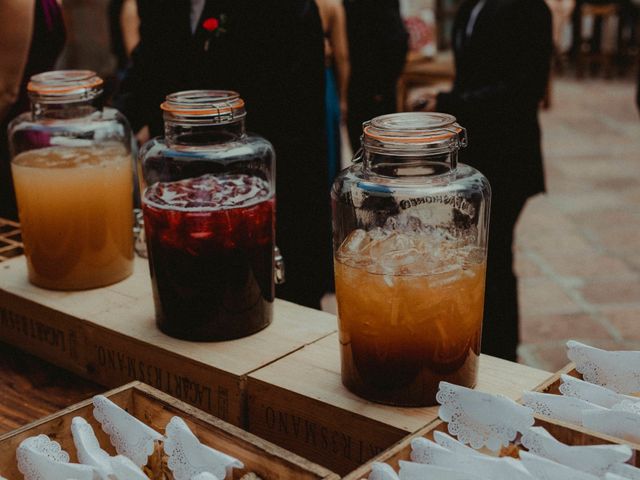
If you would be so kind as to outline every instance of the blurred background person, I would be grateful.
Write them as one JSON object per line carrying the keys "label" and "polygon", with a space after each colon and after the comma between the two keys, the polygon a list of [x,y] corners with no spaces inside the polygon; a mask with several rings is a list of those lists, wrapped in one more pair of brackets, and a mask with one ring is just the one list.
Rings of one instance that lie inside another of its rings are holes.
{"label": "blurred background person", "polygon": [[129,59],[132,52],[139,42],[140,38],[139,31],[139,21],[136,0],[110,0],[108,8],[108,13],[110,37],[111,41],[111,50],[116,59],[117,64],[116,71],[116,77],[117,81],[121,80],[124,76]]}
{"label": "blurred background person", "polygon": [[110,37],[108,17],[108,0],[61,0],[67,34],[66,44],[55,65],[55,69],[79,69],[95,71],[105,82],[105,93],[109,93],[112,89],[112,76],[116,66],[116,60],[110,49]]}
{"label": "blurred background person", "polygon": [[639,111],[640,111],[640,58],[639,58],[637,70],[637,76],[636,97],[636,105]]}
{"label": "blurred background person", "polygon": [[515,361],[519,337],[517,282],[513,269],[512,243],[515,224],[528,198],[545,189],[538,117],[538,108],[547,86],[552,48],[552,27],[550,11],[543,0],[464,0],[455,18],[452,37],[455,59],[455,77],[452,91],[425,93],[414,106],[425,110],[451,113],[468,132],[469,146],[460,152],[460,160],[475,167],[487,176],[492,188],[491,220],[488,253],[482,352]]}
{"label": "blurred background person", "polygon": [[566,30],[571,21],[577,0],[545,0],[552,14],[552,24],[553,52],[554,66],[559,69],[562,69],[563,65],[562,59],[564,51],[566,50],[565,44]]}
{"label": "blurred background person", "polygon": [[319,309],[320,299],[328,287],[332,273],[328,171],[326,152],[324,90],[324,35],[318,10],[313,0],[225,0],[180,2],[165,0],[139,0],[140,41],[132,54],[131,62],[114,103],[129,119],[136,132],[148,125],[151,135],[163,135],[163,122],[159,105],[169,93],[192,89],[228,89],[238,91],[247,104],[247,129],[264,136],[274,144],[277,158],[277,242],[286,262],[287,282],[276,290],[278,297]]}
{"label": "blurred background person", "polygon": [[329,181],[331,185],[336,174],[340,170],[341,154],[341,125],[347,114],[347,99],[350,68],[344,7],[341,0],[316,0],[321,18],[324,35],[325,67],[325,103],[326,115],[327,155],[329,166]]}
{"label": "blurred background person", "polygon": [[398,0],[344,0],[345,5],[351,76],[349,82],[347,124],[351,146],[355,153],[360,147],[360,138],[362,131],[362,123],[380,115],[397,112],[396,86],[404,66],[408,49],[408,36],[402,19]]}
{"label": "blurred background person", "polygon": [[65,43],[65,30],[61,8],[56,0],[1,0],[0,5],[0,217],[17,219],[15,196],[11,175],[7,133],[8,123],[17,115],[29,109],[29,102],[26,87],[30,77],[34,74],[53,69],[55,62]]}

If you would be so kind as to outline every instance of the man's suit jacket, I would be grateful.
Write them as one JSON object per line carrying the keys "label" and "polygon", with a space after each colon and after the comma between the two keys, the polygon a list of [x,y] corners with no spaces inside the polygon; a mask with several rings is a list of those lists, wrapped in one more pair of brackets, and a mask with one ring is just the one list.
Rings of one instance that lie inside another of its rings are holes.
{"label": "man's suit jacket", "polygon": [[159,106],[168,93],[192,89],[221,89],[238,91],[245,101],[247,112],[247,130],[264,136],[274,144],[277,160],[278,244],[285,258],[290,281],[280,295],[299,303],[312,303],[299,296],[286,294],[288,290],[297,288],[301,295],[321,295],[313,290],[323,290],[331,275],[329,190],[324,127],[324,49],[322,28],[317,8],[313,0],[208,0],[202,19],[213,17],[220,20],[219,29],[210,35],[208,49],[204,49],[207,35],[199,20],[197,33],[192,34],[190,27],[190,2],[185,0],[138,0],[141,41],[135,51],[115,104],[129,119],[136,130],[147,124],[154,135],[162,134],[162,116]]}
{"label": "man's suit jacket", "polygon": [[470,16],[478,0],[466,0],[460,7],[454,23],[453,34],[456,74],[452,91],[437,95],[437,109],[455,115],[462,126],[468,129],[469,147],[461,153],[462,160],[475,166],[487,176],[494,189],[503,198],[527,197],[544,190],[544,182],[538,118],[538,106],[544,95],[548,79],[552,46],[551,16],[544,0],[487,0],[480,11],[470,37],[466,32]]}

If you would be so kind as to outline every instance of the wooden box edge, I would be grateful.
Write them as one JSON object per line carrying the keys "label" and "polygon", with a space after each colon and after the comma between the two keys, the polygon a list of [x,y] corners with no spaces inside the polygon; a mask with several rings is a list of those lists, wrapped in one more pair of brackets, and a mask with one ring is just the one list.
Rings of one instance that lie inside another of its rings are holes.
{"label": "wooden box edge", "polygon": [[[279,462],[304,471],[318,480],[339,480],[339,476],[327,469],[255,435],[192,406],[153,387],[138,381],[134,381],[105,392],[101,395],[111,398],[115,396],[125,396],[129,406],[134,407],[136,396],[143,396],[149,401],[157,403],[161,409],[166,410],[170,413],[174,411],[181,413],[187,421],[194,423],[239,441],[239,446],[247,451],[251,449],[263,455],[273,457]],[[89,408],[93,400],[89,398],[6,433],[0,435],[0,445],[14,438],[27,435],[30,431],[38,428],[48,423],[53,423],[71,415],[76,411]]]}

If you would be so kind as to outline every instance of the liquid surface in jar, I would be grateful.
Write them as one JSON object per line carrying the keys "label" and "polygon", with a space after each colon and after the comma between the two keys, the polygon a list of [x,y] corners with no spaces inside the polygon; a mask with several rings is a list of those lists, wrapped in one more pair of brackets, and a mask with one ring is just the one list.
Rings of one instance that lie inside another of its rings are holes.
{"label": "liquid surface in jar", "polygon": [[460,242],[439,231],[404,233],[378,228],[371,231],[355,230],[343,242],[335,255],[335,270],[341,350],[343,383],[354,392],[370,400],[394,405],[415,406],[433,405],[440,380],[471,387],[475,386],[480,348],[486,266],[483,250]]}
{"label": "liquid surface in jar", "polygon": [[143,196],[144,217],[158,325],[166,334],[192,340],[218,340],[246,336],[267,326],[271,322],[273,295],[273,259],[275,200],[267,182],[261,178],[245,174],[207,175],[174,182],[159,182],[146,189]]}
{"label": "liquid surface in jar", "polygon": [[128,277],[133,271],[133,181],[131,157],[122,146],[100,147],[51,147],[23,152],[12,159],[12,168],[30,282],[45,288],[69,290],[93,288],[114,283]]}

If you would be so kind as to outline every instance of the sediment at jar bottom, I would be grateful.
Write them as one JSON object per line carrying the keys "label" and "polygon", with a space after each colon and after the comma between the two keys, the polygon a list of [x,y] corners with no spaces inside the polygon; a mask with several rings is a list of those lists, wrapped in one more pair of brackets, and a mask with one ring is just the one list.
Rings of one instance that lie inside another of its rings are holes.
{"label": "sediment at jar bottom", "polygon": [[372,401],[403,406],[426,406],[434,404],[439,382],[445,381],[471,387],[476,383],[480,346],[484,296],[485,263],[454,265],[442,272],[422,275],[386,275],[367,271],[367,267],[359,268],[336,260],[335,265],[343,382],[353,392]]}
{"label": "sediment at jar bottom", "polygon": [[[274,296],[273,275],[274,201],[273,196],[252,199],[255,203],[227,208],[217,208],[208,204],[209,200],[200,198],[202,209],[188,206],[180,208],[149,202],[148,194],[143,201],[144,218],[156,312],[157,324],[162,331],[174,337],[197,341],[223,340],[247,336],[264,328],[271,323]],[[146,193],[159,190],[155,187]]]}
{"label": "sediment at jar bottom", "polygon": [[131,159],[123,147],[52,147],[20,153],[12,161],[12,172],[15,186],[30,282],[41,287],[60,290],[76,290],[100,287],[117,282],[131,275],[133,268],[133,181]]}

